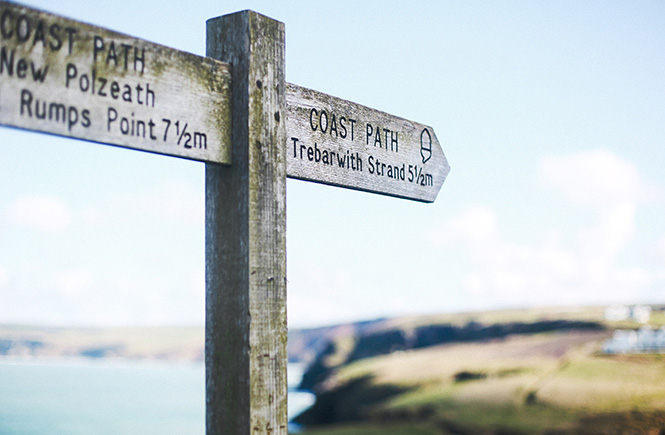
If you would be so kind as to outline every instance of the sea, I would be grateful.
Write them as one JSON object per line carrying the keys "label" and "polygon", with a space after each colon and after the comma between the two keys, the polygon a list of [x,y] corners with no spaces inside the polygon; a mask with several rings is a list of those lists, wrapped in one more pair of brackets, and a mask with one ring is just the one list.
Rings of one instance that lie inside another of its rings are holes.
{"label": "sea", "polygon": [[[151,434],[170,435],[205,434],[205,373],[203,363],[197,363],[75,358],[77,359],[0,360],[0,435],[112,435]],[[289,364],[288,371],[289,387],[288,408],[289,420],[313,404],[314,397],[311,393],[295,390],[302,374],[302,366]],[[296,433],[300,430],[295,424],[289,424],[289,433]]]}

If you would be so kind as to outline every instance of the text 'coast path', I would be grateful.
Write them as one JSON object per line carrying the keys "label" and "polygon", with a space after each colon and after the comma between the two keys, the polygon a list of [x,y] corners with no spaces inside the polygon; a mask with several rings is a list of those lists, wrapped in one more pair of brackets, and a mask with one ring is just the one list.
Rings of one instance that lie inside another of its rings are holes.
{"label": "text 'coast path'", "polygon": [[115,32],[0,0],[0,124],[69,137],[191,159],[230,164],[230,72],[227,64],[137,39]]}
{"label": "text 'coast path'", "polygon": [[434,201],[449,171],[450,167],[432,128],[428,126],[401,118],[345,100],[295,85],[287,84],[287,173],[289,177],[426,202]]}

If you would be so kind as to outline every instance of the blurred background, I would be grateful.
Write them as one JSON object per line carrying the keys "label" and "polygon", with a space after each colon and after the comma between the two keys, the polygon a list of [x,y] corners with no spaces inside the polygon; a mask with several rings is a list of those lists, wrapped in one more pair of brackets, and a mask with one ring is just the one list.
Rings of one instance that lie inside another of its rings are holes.
{"label": "blurred background", "polygon": [[[343,332],[318,329],[319,343],[293,359],[306,367],[331,343],[340,363],[357,361],[352,352],[364,334],[397,330],[397,347],[387,346],[386,353],[413,348],[424,325],[458,325],[453,342],[468,340],[474,324],[504,325],[506,334],[474,335],[481,340],[511,337],[516,331],[505,326],[562,319],[594,323],[589,354],[599,353],[616,328],[658,327],[665,290],[665,181],[661,167],[665,159],[665,5],[657,1],[463,2],[340,1],[333,3],[246,1],[211,2],[131,1],[95,2],[34,0],[23,4],[200,55],[205,53],[205,20],[248,8],[286,23],[287,81],[432,126],[452,168],[435,203],[425,204],[293,180],[287,186],[288,319],[292,332],[378,319],[409,318],[405,324],[374,322],[368,330],[355,323]],[[125,328],[154,328],[180,327],[186,331],[201,331],[204,320],[204,164],[4,128],[0,139],[0,325],[31,325],[34,341],[46,340],[39,328]],[[108,350],[117,341],[92,338],[70,347],[102,352],[96,356],[152,355],[157,351]],[[436,375],[451,381],[461,371],[497,380],[506,368],[459,370]],[[40,353],[17,347],[14,326],[5,336],[6,354]],[[199,347],[187,345],[171,359],[197,360]],[[648,402],[650,411],[665,401],[625,399],[623,410]],[[632,314],[636,306],[648,307],[652,315],[645,324]],[[418,407],[417,421],[438,421],[424,411]],[[521,384],[519,404],[534,390]],[[568,350],[554,351],[554,368]],[[511,316],[484,317],[486,312],[510,312]],[[443,344],[440,330],[428,344]],[[552,371],[534,369],[543,380]],[[386,374],[385,385],[397,382]],[[201,333],[191,332],[195,345]]]}

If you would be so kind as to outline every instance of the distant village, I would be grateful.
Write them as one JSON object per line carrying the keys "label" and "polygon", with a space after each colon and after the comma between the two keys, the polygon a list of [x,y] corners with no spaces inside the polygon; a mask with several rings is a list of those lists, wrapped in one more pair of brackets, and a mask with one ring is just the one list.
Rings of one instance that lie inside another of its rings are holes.
{"label": "distant village", "polygon": [[645,325],[637,330],[618,330],[614,331],[613,337],[605,342],[603,348],[604,352],[610,354],[632,354],[655,353],[665,353],[665,326],[655,329],[647,325],[651,318],[652,308],[647,305],[642,305],[626,306],[622,305],[608,307],[605,311],[605,319],[609,321],[632,321]]}

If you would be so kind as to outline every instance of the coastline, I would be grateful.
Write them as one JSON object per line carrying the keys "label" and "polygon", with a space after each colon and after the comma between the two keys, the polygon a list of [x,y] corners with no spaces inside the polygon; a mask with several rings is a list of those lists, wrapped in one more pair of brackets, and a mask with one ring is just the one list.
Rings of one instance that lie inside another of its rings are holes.
{"label": "coastline", "polygon": [[[178,414],[182,417],[173,424],[187,429],[179,433],[204,433],[205,417],[205,369],[202,361],[115,357],[95,358],[80,356],[1,356],[0,361],[0,383],[4,384],[0,398],[0,433],[41,433],[49,425],[39,426],[40,422],[58,420],[62,430],[49,431],[49,433],[95,433],[93,425],[83,431],[84,421],[111,427],[118,427],[111,419],[126,420],[128,425],[134,420],[133,427],[121,433],[143,433],[138,428],[139,422],[144,429],[149,423],[159,425],[158,419],[173,420]],[[313,404],[314,397],[311,393],[297,390],[304,367],[300,364],[288,364],[289,388],[288,407],[290,432],[295,433],[299,431],[299,426],[291,423],[292,419]],[[34,421],[35,430],[24,432],[19,429],[19,421]],[[144,409],[143,415],[135,415],[134,409]],[[118,410],[114,415],[107,415],[110,408]],[[67,415],[72,416],[69,422],[65,419]],[[81,426],[81,430],[71,428]]]}

